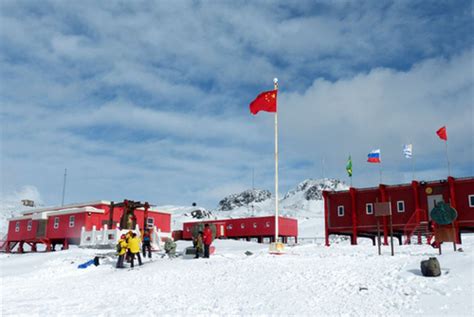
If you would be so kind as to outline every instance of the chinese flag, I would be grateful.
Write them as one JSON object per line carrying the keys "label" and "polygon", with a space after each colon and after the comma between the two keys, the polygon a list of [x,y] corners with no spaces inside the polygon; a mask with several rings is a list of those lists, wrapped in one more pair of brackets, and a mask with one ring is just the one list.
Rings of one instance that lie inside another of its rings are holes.
{"label": "chinese flag", "polygon": [[263,92],[257,96],[255,100],[250,103],[250,112],[254,115],[256,115],[259,111],[276,112],[277,110],[277,90],[273,90],[269,91]]}
{"label": "chinese flag", "polygon": [[447,141],[447,134],[446,127],[444,126],[442,127],[436,131],[436,132],[440,139]]}

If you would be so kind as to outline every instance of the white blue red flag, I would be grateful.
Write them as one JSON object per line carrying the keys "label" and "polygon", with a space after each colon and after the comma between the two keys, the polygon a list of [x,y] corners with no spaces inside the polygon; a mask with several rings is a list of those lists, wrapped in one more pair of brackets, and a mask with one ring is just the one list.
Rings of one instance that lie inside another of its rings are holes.
{"label": "white blue red flag", "polygon": [[381,163],[380,154],[380,149],[375,149],[377,150],[373,150],[368,154],[368,158],[367,162],[372,163]]}
{"label": "white blue red flag", "polygon": [[412,144],[405,144],[403,149],[403,153],[406,159],[407,158],[412,158],[412,152],[413,148]]}

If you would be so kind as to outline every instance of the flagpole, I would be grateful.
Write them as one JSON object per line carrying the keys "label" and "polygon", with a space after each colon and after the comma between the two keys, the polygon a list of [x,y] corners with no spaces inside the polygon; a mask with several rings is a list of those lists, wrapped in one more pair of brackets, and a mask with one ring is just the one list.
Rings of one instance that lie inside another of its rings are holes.
{"label": "flagpole", "polygon": [[380,182],[379,184],[382,184],[382,163],[380,162],[379,168]]}
{"label": "flagpole", "polygon": [[450,167],[450,163],[448,153],[448,144],[447,139],[445,140],[446,150],[447,165],[448,167],[448,177],[451,176]]}
{"label": "flagpole", "polygon": [[[276,112],[275,110],[275,242],[278,242],[279,232],[279,206],[278,183],[278,107]],[[273,83],[274,81],[274,89],[278,91],[278,79],[274,77]]]}

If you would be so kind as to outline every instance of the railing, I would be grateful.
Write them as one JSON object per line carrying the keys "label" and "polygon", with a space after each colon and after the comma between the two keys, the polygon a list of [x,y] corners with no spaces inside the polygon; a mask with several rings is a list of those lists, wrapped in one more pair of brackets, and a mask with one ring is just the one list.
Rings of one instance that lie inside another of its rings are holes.
{"label": "railing", "polygon": [[[420,224],[423,222],[428,222],[428,220],[426,216],[426,213],[424,209],[416,209],[415,211],[409,219],[404,227],[404,234],[406,238],[405,244],[409,243],[410,240],[415,231],[420,228]],[[421,243],[421,233],[419,230],[418,235],[418,242]]]}
{"label": "railing", "polygon": [[[140,229],[137,224],[134,230],[126,229],[121,230],[117,228],[115,229],[108,229],[107,225],[104,225],[102,229],[97,230],[95,225],[93,226],[91,231],[86,231],[84,226],[83,228],[82,226],[80,243],[80,247],[103,248],[114,248],[122,234],[125,234],[129,231],[135,232],[139,238],[141,235]],[[153,250],[159,250],[163,247],[164,243],[164,239],[168,238],[172,238],[171,232],[161,232],[161,230],[156,228],[156,226],[153,226],[151,236],[151,245]]]}
{"label": "railing", "polygon": [[0,241],[0,252],[4,252],[6,251],[8,240],[7,242],[8,237],[7,233]]}

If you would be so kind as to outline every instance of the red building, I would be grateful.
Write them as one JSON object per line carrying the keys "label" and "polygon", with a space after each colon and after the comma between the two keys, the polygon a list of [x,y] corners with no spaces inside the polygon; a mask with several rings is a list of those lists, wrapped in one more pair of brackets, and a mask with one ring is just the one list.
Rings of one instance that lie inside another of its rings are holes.
{"label": "red building", "polygon": [[[206,223],[216,225],[216,238],[243,239],[249,240],[256,239],[261,244],[265,238],[274,243],[275,235],[275,216],[266,216],[264,217],[256,217],[232,219],[208,220],[184,223],[182,237],[185,240],[192,240],[192,236],[193,226]],[[297,243],[298,229],[298,224],[296,219],[284,217],[278,217],[279,224],[278,229],[280,236],[285,244],[290,237],[293,237]]]}
{"label": "red building", "polygon": [[148,203],[142,203],[125,200],[122,204],[106,201],[100,201],[62,206],[33,209],[23,213],[23,215],[9,219],[8,233],[4,248],[6,252],[10,252],[19,243],[18,251],[22,253],[24,244],[30,245],[32,251],[36,251],[37,244],[45,244],[47,250],[51,250],[51,246],[62,243],[63,249],[67,249],[69,244],[79,244],[82,230],[90,231],[96,228],[123,229],[148,228],[157,228],[163,232],[171,232],[171,214],[151,209]]}
{"label": "red building", "polygon": [[[374,202],[389,202],[392,212],[393,233],[401,241],[402,236],[409,238],[413,235],[418,235],[418,241],[421,242],[421,236],[429,230],[428,224],[430,220],[429,213],[439,201],[444,201],[457,210],[458,216],[454,223],[458,242],[461,243],[461,232],[474,232],[474,177],[460,178],[448,177],[448,180],[430,181],[414,181],[410,184],[390,185],[381,185],[371,188],[351,188],[346,191],[327,191],[323,192],[325,204],[325,229],[326,245],[329,245],[329,235],[334,234],[351,236],[351,244],[357,244],[357,237],[367,237],[373,240],[377,234],[377,220],[374,214]],[[387,239],[389,230],[389,216],[382,216],[379,223],[384,236],[384,244],[388,243]]]}

